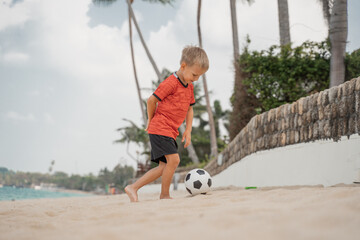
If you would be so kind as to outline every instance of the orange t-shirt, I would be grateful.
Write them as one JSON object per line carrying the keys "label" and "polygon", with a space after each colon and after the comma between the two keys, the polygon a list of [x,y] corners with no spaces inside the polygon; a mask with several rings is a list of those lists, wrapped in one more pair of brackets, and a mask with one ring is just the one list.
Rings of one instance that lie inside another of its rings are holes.
{"label": "orange t-shirt", "polygon": [[151,134],[161,135],[171,137],[175,139],[179,134],[178,129],[185,119],[188,111],[189,107],[195,104],[194,92],[194,88],[193,84],[184,85],[175,73],[174,73],[162,82],[160,84],[153,94],[159,101],[154,115],[151,121],[148,128],[148,133]]}

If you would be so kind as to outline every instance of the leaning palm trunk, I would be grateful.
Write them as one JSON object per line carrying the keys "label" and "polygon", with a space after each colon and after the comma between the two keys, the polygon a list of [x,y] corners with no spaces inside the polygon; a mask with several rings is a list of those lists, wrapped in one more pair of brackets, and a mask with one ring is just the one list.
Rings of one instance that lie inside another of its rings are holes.
{"label": "leaning palm trunk", "polygon": [[129,31],[130,45],[131,53],[133,68],[134,76],[136,84],[138,95],[140,105],[142,116],[144,126],[146,126],[147,122],[146,116],[144,108],[143,100],[142,99],[141,92],[138,79],[137,76],[136,67],[135,63],[133,46],[132,31],[132,24],[130,12],[130,7],[129,10]]}
{"label": "leaning palm trunk", "polygon": [[150,61],[157,75],[158,79],[161,79],[161,75],[153,58],[148,49],[146,44],[144,40],[140,29],[137,23],[137,21],[131,5],[130,0],[126,0],[127,3],[129,8],[129,12],[134,22],[134,24],[136,28],[141,41],[143,46]]}
{"label": "leaning palm trunk", "polygon": [[[208,90],[206,78],[206,74],[204,73],[202,77],[203,78],[203,82],[205,95],[207,110],[209,119],[210,133],[210,137],[211,149],[210,158],[216,156],[217,154],[217,142],[215,126],[214,119],[211,107]],[[198,0],[197,24],[199,43],[199,45],[202,49],[202,41],[200,24],[201,8],[201,0]]]}
{"label": "leaning palm trunk", "polygon": [[337,86],[344,82],[345,76],[345,55],[347,35],[347,30],[348,26],[347,19],[347,0],[335,0],[333,4],[332,11],[330,18],[329,36],[330,40],[331,47],[330,70],[330,87]]}
{"label": "leaning palm trunk", "polygon": [[280,40],[280,45],[282,46],[290,44],[291,40],[290,35],[289,21],[288,6],[288,1],[286,0],[278,0],[278,10],[279,20]]}
{"label": "leaning palm trunk", "polygon": [[[130,12],[130,8],[129,11],[129,37],[131,53],[133,68],[134,76],[136,84],[138,95],[140,105],[142,116],[144,126],[146,127],[147,123],[147,120],[144,108],[143,100],[142,99],[140,87],[139,82],[137,77],[137,73],[136,69],[134,53],[133,47],[132,30],[132,24]],[[151,149],[151,147],[150,142],[147,142],[148,148]]]}
{"label": "leaning palm trunk", "polygon": [[[156,64],[151,55],[144,40],[140,29],[137,23],[135,15],[132,8],[131,4],[129,0],[126,0],[127,4],[128,4],[129,10],[130,15],[133,20],[143,46],[152,65],[157,75],[158,79],[162,80],[162,76],[159,71]],[[189,155],[189,156],[193,162],[194,163],[196,164],[199,163],[199,160],[197,156],[193,146],[191,142],[190,144],[187,148]],[[181,129],[182,126],[184,128],[183,124],[180,128]]]}

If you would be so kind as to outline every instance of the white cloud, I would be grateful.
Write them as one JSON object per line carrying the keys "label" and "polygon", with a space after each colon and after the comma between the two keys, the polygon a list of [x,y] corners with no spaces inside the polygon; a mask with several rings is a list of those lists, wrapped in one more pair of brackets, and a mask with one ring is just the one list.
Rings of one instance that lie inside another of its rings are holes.
{"label": "white cloud", "polygon": [[10,53],[5,53],[2,58],[5,63],[19,64],[27,62],[29,59],[29,55],[25,54],[26,53],[16,52],[8,52]]}
{"label": "white cloud", "polygon": [[5,114],[5,119],[16,121],[31,122],[37,121],[36,120],[35,116],[31,113],[26,114],[22,114],[14,111],[10,111]]}
{"label": "white cloud", "polygon": [[[105,25],[98,25],[92,28],[88,25],[89,21],[87,14],[91,0],[67,1],[46,0],[48,1],[32,0],[32,6],[28,8],[32,17],[32,26],[35,30],[26,41],[31,43],[32,50],[36,53],[36,61],[33,65],[42,69],[49,74],[49,79],[54,75],[58,74],[65,77],[73,82],[65,87],[74,87],[79,92],[68,101],[64,99],[50,99],[46,97],[53,92],[63,89],[61,83],[48,82],[52,85],[56,84],[56,91],[52,88],[41,92],[34,90],[27,93],[32,96],[39,96],[38,100],[47,99],[45,103],[41,103],[43,114],[39,116],[37,128],[45,128],[49,125],[56,124],[57,128],[50,131],[54,131],[52,141],[59,143],[63,146],[61,152],[56,144],[48,142],[43,143],[49,150],[45,152],[37,152],[33,149],[32,155],[41,155],[50,154],[60,159],[65,159],[63,167],[70,172],[76,160],[81,168],[81,173],[91,172],[95,173],[102,167],[114,165],[121,156],[126,157],[126,148],[122,145],[113,145],[112,142],[120,136],[115,130],[121,126],[121,119],[126,118],[134,120],[140,119],[140,114],[132,70],[128,38],[128,23],[124,22],[120,27],[109,27]],[[36,120],[35,115],[24,115],[14,112],[6,114],[6,119],[19,120]],[[65,100],[64,104],[54,105],[63,108],[69,108],[66,115],[61,115],[59,109],[53,108],[54,102],[60,102]],[[138,58],[140,65],[148,60]],[[46,110],[50,107],[54,110],[51,114]],[[56,96],[66,96],[65,92]],[[73,88],[68,90],[64,91],[73,92]],[[123,14],[128,14],[125,8]]]}
{"label": "white cloud", "polygon": [[[118,66],[124,65],[130,63],[127,39],[127,23],[123,24],[122,29],[101,25],[91,28],[88,25],[90,18],[86,15],[92,0],[81,0],[75,1],[67,0],[63,1],[51,0],[44,1],[38,0],[29,0],[18,3],[10,7],[12,0],[3,0],[0,6],[0,31],[8,27],[13,26],[21,27],[27,22],[32,21],[36,26],[32,39],[28,39],[31,47],[37,49],[40,54],[43,54],[42,59],[47,66],[54,68],[80,79],[103,79],[113,78],[122,75],[122,78],[129,77]],[[28,60],[29,56],[24,53],[16,52],[5,53],[3,50],[3,60],[10,62],[23,62]],[[141,13],[136,12],[137,18],[142,19]],[[126,9],[123,13],[127,13]]]}
{"label": "white cloud", "polygon": [[[46,1],[44,8],[52,7],[56,9],[55,13],[42,12],[43,17],[47,20],[47,24],[41,27],[49,27],[49,32],[43,32],[44,42],[44,46],[52,60],[53,64],[60,67],[71,74],[80,78],[85,77],[96,78],[100,76],[104,78],[116,76],[121,71],[116,67],[123,63],[123,52],[128,49],[123,47],[126,43],[123,32],[117,28],[113,28],[103,25],[99,25],[93,28],[88,27],[89,17],[86,15],[88,10],[88,5],[92,2],[87,0],[77,1],[74,7],[70,11],[67,4],[62,3],[56,1]],[[68,1],[69,5],[73,4],[73,1]]]}
{"label": "white cloud", "polygon": [[30,2],[32,1],[24,1],[24,3],[18,4],[15,5],[11,7],[11,4],[12,0],[2,0],[0,4],[0,31],[1,31],[9,27],[19,26],[23,26],[23,25],[30,17],[29,10]]}

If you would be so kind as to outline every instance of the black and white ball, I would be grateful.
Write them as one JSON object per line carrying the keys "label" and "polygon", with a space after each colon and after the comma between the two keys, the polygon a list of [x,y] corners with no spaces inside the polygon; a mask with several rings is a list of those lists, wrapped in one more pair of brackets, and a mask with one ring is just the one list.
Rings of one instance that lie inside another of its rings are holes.
{"label": "black and white ball", "polygon": [[197,169],[190,170],[185,177],[185,181],[184,179],[186,190],[192,195],[201,194],[205,194],[209,191],[212,184],[212,179],[208,172],[207,172],[203,169],[201,169],[197,168]]}

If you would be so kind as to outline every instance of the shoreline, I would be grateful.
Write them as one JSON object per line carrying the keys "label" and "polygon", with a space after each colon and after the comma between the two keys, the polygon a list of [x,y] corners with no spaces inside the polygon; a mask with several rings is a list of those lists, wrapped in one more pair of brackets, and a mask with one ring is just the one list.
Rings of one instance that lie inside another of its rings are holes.
{"label": "shoreline", "polygon": [[35,200],[40,199],[52,199],[61,198],[82,197],[95,196],[95,194],[93,193],[82,191],[65,189],[57,188],[50,188],[38,189],[23,187],[17,187],[5,186],[0,189],[0,202],[13,201]]}

